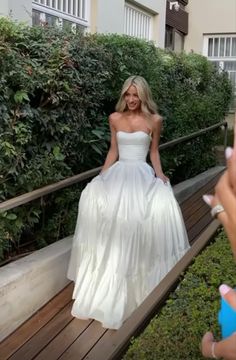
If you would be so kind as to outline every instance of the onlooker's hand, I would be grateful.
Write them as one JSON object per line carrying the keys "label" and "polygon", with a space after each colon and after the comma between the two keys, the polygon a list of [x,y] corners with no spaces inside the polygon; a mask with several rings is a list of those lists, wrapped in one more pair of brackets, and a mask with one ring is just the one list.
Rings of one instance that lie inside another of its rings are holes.
{"label": "onlooker's hand", "polygon": [[230,241],[232,250],[236,260],[236,195],[232,186],[231,185],[230,170],[234,172],[234,167],[236,168],[236,161],[233,167],[226,171],[221,178],[216,186],[215,191],[215,195],[213,198],[211,204],[213,208],[216,204],[221,204],[225,210],[218,214],[218,218],[223,225]]}
{"label": "onlooker's hand", "polygon": [[228,338],[218,342],[215,342],[212,332],[208,332],[203,336],[201,346],[203,356],[207,358],[214,358],[218,359],[222,358],[225,360],[236,360],[236,333],[234,333],[229,337]]}
{"label": "onlooker's hand", "polygon": [[203,198],[206,203],[213,208],[219,204],[223,206],[224,211],[219,212],[217,216],[220,221],[223,225],[229,238],[231,245],[235,257],[236,259],[236,121],[235,123],[235,129],[234,148],[226,148],[227,169],[218,182],[215,188],[215,195],[204,195]]}
{"label": "onlooker's hand", "polygon": [[[233,149],[229,148],[226,149],[227,169],[218,182],[215,188],[215,195],[206,195],[203,197],[205,202],[214,209],[218,205],[220,205],[220,209],[217,215],[217,217],[223,225],[229,238],[235,259],[236,259],[236,120],[235,118],[234,139],[234,144]],[[236,332],[222,341],[215,342],[212,332],[207,332],[202,339],[202,355],[209,358],[222,358],[226,360],[236,360]],[[232,290],[234,301],[236,301],[236,292]]]}

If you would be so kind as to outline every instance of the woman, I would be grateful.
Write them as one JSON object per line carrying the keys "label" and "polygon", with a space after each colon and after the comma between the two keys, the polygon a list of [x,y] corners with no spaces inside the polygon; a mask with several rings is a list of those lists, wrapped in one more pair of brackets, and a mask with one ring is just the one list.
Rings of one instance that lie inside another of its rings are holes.
{"label": "woman", "polygon": [[[227,169],[218,182],[215,189],[215,196],[205,195],[204,199],[207,204],[212,207],[213,213],[216,212],[216,215],[223,225],[230,241],[232,250],[236,260],[236,120],[235,120],[234,143],[234,149],[228,148],[226,149]],[[202,352],[205,357],[212,358],[223,358],[226,360],[236,360],[236,333],[232,334],[231,336],[221,341],[215,342],[212,332],[207,332],[202,339]],[[236,292],[231,294],[236,298]]]}
{"label": "woman", "polygon": [[[131,76],[124,83],[119,100],[116,107],[117,111],[109,116],[109,121],[111,133],[111,144],[101,174],[87,185],[80,198],[78,218],[74,238],[68,272],[68,277],[75,282],[73,296],[75,300],[72,309],[72,315],[81,319],[92,318],[101,322],[103,327],[114,329],[118,329],[126,318],[131,314],[155,287],[171,268],[183,255],[189,247],[185,228],[179,207],[175,199],[167,177],[163,174],[158,149],[162,121],[158,113],[146,80],[139,76]],[[146,162],[146,158],[149,148],[153,170]]]}

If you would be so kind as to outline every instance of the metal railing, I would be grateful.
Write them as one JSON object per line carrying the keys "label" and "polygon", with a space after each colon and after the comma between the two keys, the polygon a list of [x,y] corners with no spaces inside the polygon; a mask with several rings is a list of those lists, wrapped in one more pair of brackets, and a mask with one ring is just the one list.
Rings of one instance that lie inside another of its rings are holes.
{"label": "metal railing", "polygon": [[[16,197],[5,201],[0,204],[0,212],[6,211],[17,207],[30,202],[36,199],[41,198],[44,196],[70,186],[77,183],[87,180],[97,175],[100,171],[102,167],[98,167],[68,178],[53,184],[45,186],[41,188],[34,190],[30,192]],[[169,148],[181,143],[186,142],[194,138],[196,138],[206,133],[214,130],[223,126],[224,128],[224,148],[227,144],[227,133],[228,125],[226,121],[224,121],[211,126],[188,135],[179,138],[165,143],[160,145],[159,148],[161,150]]]}

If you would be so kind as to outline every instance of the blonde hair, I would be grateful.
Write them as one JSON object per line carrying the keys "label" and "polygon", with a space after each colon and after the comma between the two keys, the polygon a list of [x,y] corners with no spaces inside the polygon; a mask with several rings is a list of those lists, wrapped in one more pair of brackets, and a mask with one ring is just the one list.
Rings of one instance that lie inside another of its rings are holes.
{"label": "blonde hair", "polygon": [[138,96],[141,102],[141,110],[144,115],[149,119],[151,114],[156,114],[158,113],[157,106],[153,100],[151,91],[149,86],[146,80],[141,76],[130,76],[124,83],[122,88],[120,97],[116,105],[116,111],[119,112],[123,112],[127,110],[127,105],[125,99],[125,95],[131,85],[135,86],[137,90]]}

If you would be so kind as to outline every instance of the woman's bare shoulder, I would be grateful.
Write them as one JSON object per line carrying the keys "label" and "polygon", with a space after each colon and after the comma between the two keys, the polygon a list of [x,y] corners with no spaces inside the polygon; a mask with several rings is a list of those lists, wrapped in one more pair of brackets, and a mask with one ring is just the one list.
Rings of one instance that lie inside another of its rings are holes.
{"label": "woman's bare shoulder", "polygon": [[162,119],[161,115],[157,114],[153,114],[152,117],[153,127],[154,129],[157,128],[162,125],[163,117]]}
{"label": "woman's bare shoulder", "polygon": [[109,115],[109,121],[111,125],[116,125],[114,124],[122,118],[122,113],[116,112],[115,112]]}

